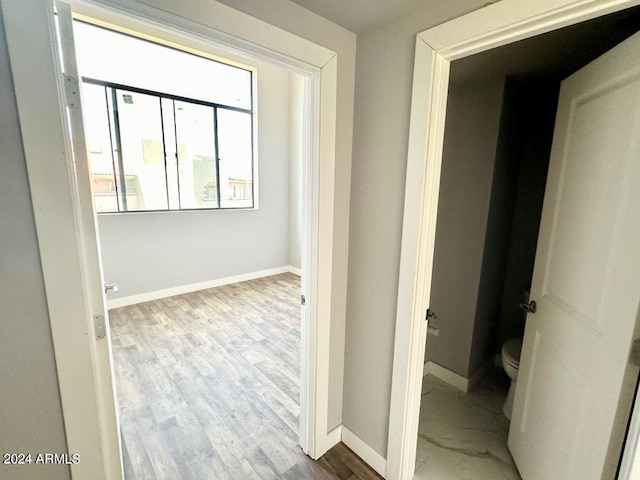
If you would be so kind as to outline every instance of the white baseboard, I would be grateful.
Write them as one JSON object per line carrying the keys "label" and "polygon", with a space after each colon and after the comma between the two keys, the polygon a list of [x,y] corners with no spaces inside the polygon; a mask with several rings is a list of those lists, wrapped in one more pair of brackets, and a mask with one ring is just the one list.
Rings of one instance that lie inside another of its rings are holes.
{"label": "white baseboard", "polygon": [[424,365],[424,371],[423,376],[429,374],[464,392],[468,392],[469,386],[469,379],[466,378],[432,361],[427,361]]}
{"label": "white baseboard", "polygon": [[293,273],[299,276],[301,276],[302,273],[300,268],[292,266],[289,266],[289,272]]}
{"label": "white baseboard", "polygon": [[342,442],[361,458],[365,462],[384,478],[386,471],[386,459],[383,457],[359,437],[346,427],[343,424],[341,429],[342,433]]}
{"label": "white baseboard", "polygon": [[123,297],[111,298],[107,300],[107,306],[109,309],[127,306],[168,297],[221,286],[289,272],[300,275],[300,270],[295,267],[287,266],[277,268],[233,276],[192,284],[175,287],[134,295]]}
{"label": "white baseboard", "polygon": [[342,425],[339,425],[336,427],[327,434],[325,447],[323,450],[322,455],[328,451],[336,445],[342,440]]}
{"label": "white baseboard", "polygon": [[469,392],[478,382],[494,365],[494,358],[492,356],[468,378],[458,374],[432,361],[427,361],[424,365],[423,376],[430,374],[456,388],[464,392]]}

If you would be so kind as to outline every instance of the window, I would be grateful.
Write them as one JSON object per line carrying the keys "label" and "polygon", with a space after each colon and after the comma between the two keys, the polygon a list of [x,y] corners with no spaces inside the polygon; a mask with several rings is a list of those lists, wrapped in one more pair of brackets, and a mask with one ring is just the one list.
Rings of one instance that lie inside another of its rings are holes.
{"label": "window", "polygon": [[120,212],[174,210],[247,208],[254,207],[254,188],[252,71],[225,64],[87,24],[76,22],[79,67],[82,77],[85,124],[95,203],[98,212]]}

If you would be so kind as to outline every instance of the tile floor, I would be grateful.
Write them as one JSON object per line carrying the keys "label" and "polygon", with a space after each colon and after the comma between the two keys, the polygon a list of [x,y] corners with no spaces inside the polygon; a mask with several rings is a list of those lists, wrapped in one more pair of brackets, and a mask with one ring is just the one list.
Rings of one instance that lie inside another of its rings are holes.
{"label": "tile floor", "polygon": [[508,379],[505,374],[497,369],[491,372],[469,393],[464,393],[430,375],[424,377],[423,383],[415,480],[521,480],[507,447],[509,422],[501,411],[508,387]]}

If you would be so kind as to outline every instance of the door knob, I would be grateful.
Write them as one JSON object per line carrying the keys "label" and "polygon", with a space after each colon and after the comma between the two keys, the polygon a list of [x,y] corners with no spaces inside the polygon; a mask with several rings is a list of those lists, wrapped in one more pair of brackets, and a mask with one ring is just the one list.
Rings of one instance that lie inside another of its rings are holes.
{"label": "door knob", "polygon": [[537,307],[536,302],[533,300],[528,303],[523,303],[519,305],[521,309],[528,313],[532,313],[532,314],[536,313]]}
{"label": "door knob", "polygon": [[118,285],[114,283],[113,284],[105,283],[104,284],[104,289],[105,293],[111,291],[114,293],[118,293],[119,291]]}

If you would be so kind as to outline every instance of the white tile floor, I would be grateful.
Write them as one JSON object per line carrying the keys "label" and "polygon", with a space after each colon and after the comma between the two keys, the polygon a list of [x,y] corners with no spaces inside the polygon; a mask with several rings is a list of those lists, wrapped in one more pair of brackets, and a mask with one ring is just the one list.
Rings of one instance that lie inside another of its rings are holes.
{"label": "white tile floor", "polygon": [[521,480],[507,447],[509,422],[501,411],[508,387],[508,379],[504,373],[497,370],[487,375],[471,393],[463,393],[430,375],[425,377],[423,383],[415,480]]}

